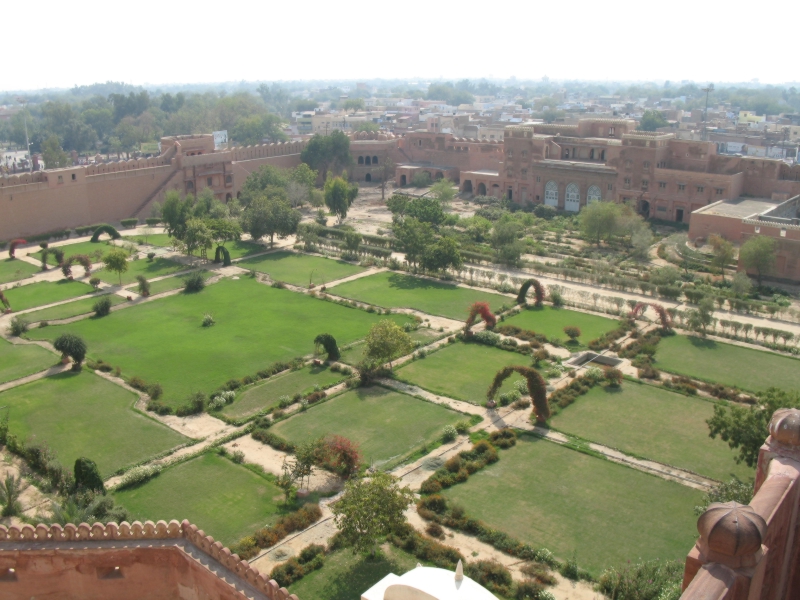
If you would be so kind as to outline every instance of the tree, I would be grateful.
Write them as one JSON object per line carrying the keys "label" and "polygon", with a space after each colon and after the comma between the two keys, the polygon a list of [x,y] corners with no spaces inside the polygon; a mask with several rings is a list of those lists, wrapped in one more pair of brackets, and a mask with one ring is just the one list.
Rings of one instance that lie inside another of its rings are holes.
{"label": "tree", "polygon": [[662,113],[656,110],[645,110],[637,129],[641,131],[655,131],[659,128],[668,126],[669,124],[662,114]]}
{"label": "tree", "polygon": [[352,546],[355,553],[368,551],[374,556],[379,542],[382,538],[396,530],[406,522],[404,512],[414,500],[413,494],[408,487],[401,488],[397,479],[386,473],[378,472],[367,478],[354,479],[347,482],[341,499],[331,506],[337,528],[346,542]]}
{"label": "tree", "polygon": [[282,130],[283,121],[280,116],[273,113],[268,113],[261,115],[255,115],[240,117],[236,122],[231,131],[231,139],[236,141],[238,145],[248,146],[257,145],[262,143],[264,139],[268,139],[274,142],[287,140],[288,138]]}
{"label": "tree", "polygon": [[602,239],[608,240],[617,230],[617,220],[620,214],[620,206],[612,202],[593,202],[584,207],[580,212],[579,219],[581,233],[586,240],[594,242],[599,246]]}
{"label": "tree", "polygon": [[576,326],[565,326],[563,329],[564,333],[569,337],[571,342],[575,342],[581,334],[581,330]]}
{"label": "tree", "polygon": [[401,327],[391,320],[383,319],[371,327],[366,339],[366,358],[382,363],[389,362],[391,367],[391,361],[410,352],[413,348],[413,343],[410,337]]}
{"label": "tree", "polygon": [[358,186],[354,184],[349,184],[343,177],[332,177],[327,179],[324,187],[325,203],[331,212],[338,217],[340,224],[346,216],[349,206],[358,194]]}
{"label": "tree", "polygon": [[300,212],[292,208],[286,200],[273,196],[261,195],[253,200],[250,205],[244,212],[242,218],[242,228],[251,235],[253,239],[257,240],[266,235],[270,235],[270,245],[274,245],[274,236],[278,235],[280,240],[296,232],[302,216]]}
{"label": "tree", "polygon": [[422,255],[421,264],[422,268],[426,270],[433,271],[445,270],[450,268],[454,269],[458,269],[464,264],[460,252],[460,245],[453,237],[442,237],[434,244],[427,247]]}
{"label": "tree", "polygon": [[769,434],[769,424],[774,412],[780,408],[800,408],[800,394],[796,391],[788,392],[775,388],[770,388],[764,392],[760,393],[756,404],[747,407],[734,404],[721,403],[715,404],[713,416],[706,421],[712,439],[718,436],[727,443],[732,450],[738,450],[737,463],[743,462],[752,468],[756,465],[760,448]]}
{"label": "tree", "polygon": [[712,324],[713,320],[714,303],[711,298],[703,298],[698,304],[698,308],[693,310],[688,311],[688,315],[687,324],[689,328],[700,333],[705,337],[708,326]]}
{"label": "tree", "polygon": [[314,340],[315,348],[315,352],[319,352],[320,345],[327,354],[327,360],[332,362],[340,359],[340,352],[336,341],[334,337],[327,333],[323,333],[316,336]]}
{"label": "tree", "polygon": [[324,136],[316,133],[306,145],[301,154],[301,160],[314,170],[321,171],[323,178],[327,178],[328,171],[339,172],[352,164],[353,160],[350,150],[350,141],[346,134],[338,130],[334,130],[330,135]]}
{"label": "tree", "polygon": [[62,150],[58,136],[52,134],[42,143],[42,157],[47,169],[61,168],[71,166],[72,161],[69,155]]}
{"label": "tree", "polygon": [[198,218],[193,218],[186,221],[186,227],[182,241],[186,251],[191,257],[195,250],[200,250],[200,257],[207,260],[207,250],[213,246],[214,238],[212,231],[208,226],[206,220]]}
{"label": "tree", "polygon": [[78,335],[70,333],[65,333],[57,337],[53,343],[55,350],[62,353],[62,360],[66,360],[71,357],[74,362],[73,368],[77,367],[79,369],[87,353],[87,346],[84,340]]}
{"label": "tree", "polygon": [[445,220],[445,215],[441,204],[438,199],[429,197],[414,198],[406,204],[404,212],[405,216],[413,218],[425,223],[429,223],[436,229]]}
{"label": "tree", "polygon": [[179,240],[183,239],[186,227],[186,221],[192,217],[194,199],[191,195],[181,198],[180,193],[172,189],[166,193],[164,202],[161,208],[161,217],[167,232],[171,237]]}
{"label": "tree", "polygon": [[240,240],[242,233],[242,228],[238,221],[231,219],[208,219],[206,224],[210,231],[213,241],[219,246],[223,246],[230,241]]}
{"label": "tree", "polygon": [[737,479],[732,479],[727,482],[722,482],[707,492],[702,501],[702,504],[695,507],[694,511],[697,516],[702,515],[711,503],[719,502],[723,503],[733,501],[743,505],[749,504],[753,496],[753,482],[743,482]]}
{"label": "tree", "polygon": [[362,235],[355,231],[346,231],[345,234],[344,243],[347,250],[351,252],[357,252],[359,248],[362,241]]}
{"label": "tree", "polygon": [[711,244],[713,253],[712,265],[720,269],[723,282],[725,281],[725,267],[734,259],[734,248],[732,243],[718,235],[714,234],[709,237],[709,243]]}
{"label": "tree", "polygon": [[396,170],[396,166],[393,160],[392,160],[387,153],[383,158],[378,167],[374,172],[379,179],[380,183],[381,195],[382,193],[381,199],[385,201],[385,191],[389,180],[393,178]]}
{"label": "tree", "polygon": [[345,111],[349,111],[354,113],[359,110],[365,110],[365,104],[363,98],[352,98],[346,100],[343,107]]}
{"label": "tree", "polygon": [[303,184],[295,181],[290,181],[287,185],[286,191],[291,205],[294,208],[302,207],[303,204],[309,201],[310,197],[310,189]]}
{"label": "tree", "polygon": [[741,247],[739,252],[739,256],[746,269],[756,271],[758,285],[761,286],[763,276],[770,274],[775,266],[776,239],[765,236],[757,235],[748,239]]}
{"label": "tree", "polygon": [[124,250],[117,248],[112,250],[103,257],[102,260],[106,269],[119,275],[119,284],[122,285],[121,277],[123,273],[127,272],[129,266],[127,261],[128,255]]}
{"label": "tree", "polygon": [[101,492],[102,494],[106,493],[103,481],[96,463],[90,459],[82,457],[75,460],[74,466],[75,486],[77,490],[89,490]]}
{"label": "tree", "polygon": [[433,242],[434,237],[433,230],[430,224],[421,222],[414,218],[407,218],[399,222],[393,223],[393,233],[401,248],[405,252],[406,260],[410,264],[415,265],[419,264],[426,250]]}
{"label": "tree", "polygon": [[745,296],[749,295],[752,288],[752,284],[748,275],[743,272],[737,272],[734,276],[732,280],[731,288],[734,293],[740,296]]}
{"label": "tree", "polygon": [[453,185],[453,184],[449,179],[443,178],[436,182],[431,188],[431,194],[443,205],[445,205],[454,199],[456,195],[456,190]]}
{"label": "tree", "polygon": [[394,217],[402,217],[405,213],[407,207],[410,201],[408,196],[400,194],[393,194],[387,202],[387,207]]}
{"label": "tree", "polygon": [[7,474],[4,480],[0,484],[0,503],[4,505],[1,514],[4,518],[17,515],[21,512],[21,507],[19,500],[22,492],[21,479],[9,474]]}

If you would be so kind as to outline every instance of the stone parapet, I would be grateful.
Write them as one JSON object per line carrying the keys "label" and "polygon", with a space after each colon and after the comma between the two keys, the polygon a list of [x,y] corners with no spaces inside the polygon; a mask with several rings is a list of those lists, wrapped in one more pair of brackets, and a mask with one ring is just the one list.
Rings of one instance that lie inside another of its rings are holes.
{"label": "stone parapet", "polygon": [[[5,598],[28,598],[48,592],[49,577],[55,575],[62,581],[78,581],[86,598],[103,597],[111,580],[130,576],[125,588],[114,591],[115,597],[122,599],[137,597],[133,588],[148,581],[148,569],[152,571],[154,594],[147,597],[170,597],[168,588],[173,582],[175,590],[185,590],[192,585],[197,589],[185,597],[267,600],[298,600],[293,595],[192,524],[185,520],[181,524],[174,520],[153,522],[74,524],[0,527],[0,595]],[[62,594],[48,597],[72,597],[70,589],[64,589]],[[87,585],[96,587],[88,592],[84,589]],[[165,578],[165,568],[173,577]],[[176,597],[184,597],[183,591]]]}

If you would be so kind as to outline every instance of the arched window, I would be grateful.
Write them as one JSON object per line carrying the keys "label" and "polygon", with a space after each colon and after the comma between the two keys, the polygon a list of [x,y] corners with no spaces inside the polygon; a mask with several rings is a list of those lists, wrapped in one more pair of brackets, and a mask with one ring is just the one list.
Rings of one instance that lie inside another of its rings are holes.
{"label": "arched window", "polygon": [[364,163],[364,158],[363,156],[359,156],[358,159],[358,163],[359,165],[363,165]]}
{"label": "arched window", "polygon": [[369,165],[371,164],[371,160],[369,156],[366,156],[364,162],[365,165]]}
{"label": "arched window", "polygon": [[605,150],[602,150],[600,154],[600,160],[605,160]]}
{"label": "arched window", "polygon": [[592,160],[594,159],[595,155],[595,150],[592,148],[589,153],[589,159]]}
{"label": "arched window", "polygon": [[595,185],[589,187],[587,194],[587,204],[590,203],[601,200],[602,196],[600,188]]}
{"label": "arched window", "polygon": [[378,158],[377,156],[373,156],[372,159],[372,163],[373,165],[377,165],[378,163]]}
{"label": "arched window", "polygon": [[579,186],[575,183],[571,183],[566,187],[565,200],[565,210],[573,212],[578,212],[580,208],[580,195]]}
{"label": "arched window", "polygon": [[545,204],[553,206],[558,206],[558,184],[554,181],[548,181],[545,187]]}

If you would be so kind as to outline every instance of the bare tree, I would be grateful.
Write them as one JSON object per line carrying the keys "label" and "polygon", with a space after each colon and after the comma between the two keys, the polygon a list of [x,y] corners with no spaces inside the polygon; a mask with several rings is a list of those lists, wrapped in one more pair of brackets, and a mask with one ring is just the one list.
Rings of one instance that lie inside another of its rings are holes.
{"label": "bare tree", "polygon": [[376,174],[380,179],[380,187],[382,194],[382,200],[385,200],[385,191],[388,180],[394,175],[396,167],[395,162],[386,154],[379,165]]}

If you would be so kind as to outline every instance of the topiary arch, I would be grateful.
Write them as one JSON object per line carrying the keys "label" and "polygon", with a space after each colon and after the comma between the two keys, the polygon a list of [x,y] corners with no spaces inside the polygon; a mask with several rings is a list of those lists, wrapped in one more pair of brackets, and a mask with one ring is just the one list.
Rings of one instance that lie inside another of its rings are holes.
{"label": "topiary arch", "polygon": [[528,291],[532,285],[534,287],[535,295],[535,307],[541,307],[544,299],[544,289],[538,280],[534,279],[529,279],[523,283],[519,291],[517,299],[517,304],[525,304]]}
{"label": "topiary arch", "polygon": [[117,230],[113,226],[106,224],[102,224],[95,230],[91,239],[91,242],[96,242],[99,240],[99,236],[106,232],[112,239],[119,239],[121,236]]}
{"label": "topiary arch", "polygon": [[47,271],[48,269],[47,261],[48,257],[52,251],[50,248],[43,248],[41,251],[41,271]]}
{"label": "topiary arch", "polygon": [[70,279],[72,278],[72,266],[76,261],[76,256],[70,256],[69,258],[63,259],[59,265],[65,278]]}
{"label": "topiary arch", "polygon": [[73,255],[69,259],[80,264],[84,269],[87,276],[91,273],[91,269],[92,263],[91,258],[87,255],[80,254],[78,255]]}
{"label": "topiary arch", "polygon": [[327,361],[337,361],[340,357],[340,352],[335,338],[331,335],[326,333],[321,333],[313,341],[318,352],[320,344],[328,354]]}
{"label": "topiary arch", "polygon": [[550,412],[547,395],[546,383],[540,374],[534,369],[529,367],[518,365],[510,365],[498,371],[487,393],[487,400],[493,401],[494,397],[504,381],[514,372],[518,373],[526,378],[527,382],[528,390],[533,402],[533,412],[536,416],[537,422],[544,423],[550,416]]}
{"label": "topiary arch", "polygon": [[672,328],[672,321],[667,312],[662,305],[654,303],[649,304],[639,302],[629,314],[629,318],[634,319],[637,317],[649,306],[658,314],[662,327],[666,331],[670,331]]}
{"label": "topiary arch", "polygon": [[232,265],[229,251],[223,246],[217,246],[215,253],[214,263],[218,263],[223,262],[223,266],[228,266]]}
{"label": "topiary arch", "polygon": [[27,243],[25,239],[16,239],[11,241],[9,247],[9,256],[11,259],[15,259],[15,254],[16,248],[20,245]]}
{"label": "topiary arch", "polygon": [[488,303],[484,302],[476,302],[471,305],[469,315],[464,330],[467,335],[471,335],[471,328],[475,321],[478,315],[480,315],[485,324],[487,329],[493,329],[496,324],[496,318],[492,313]]}

